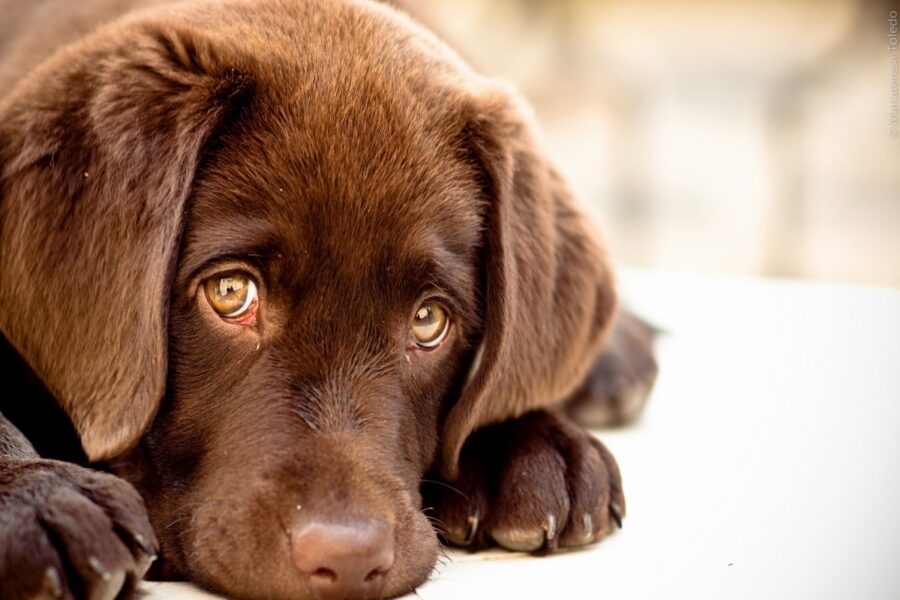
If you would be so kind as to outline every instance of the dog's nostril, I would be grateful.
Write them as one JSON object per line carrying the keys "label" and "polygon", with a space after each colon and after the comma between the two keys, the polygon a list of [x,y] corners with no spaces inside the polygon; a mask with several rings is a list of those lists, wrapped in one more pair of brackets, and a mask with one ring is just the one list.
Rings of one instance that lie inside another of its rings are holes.
{"label": "dog's nostril", "polygon": [[320,579],[328,583],[335,581],[338,578],[334,571],[326,568],[319,568],[311,574],[312,576]]}
{"label": "dog's nostril", "polygon": [[291,558],[298,571],[306,578],[307,584],[325,597],[353,595],[358,593],[368,595],[382,586],[394,560],[393,532],[386,522],[379,520],[345,523],[309,522],[295,529],[291,537]]}

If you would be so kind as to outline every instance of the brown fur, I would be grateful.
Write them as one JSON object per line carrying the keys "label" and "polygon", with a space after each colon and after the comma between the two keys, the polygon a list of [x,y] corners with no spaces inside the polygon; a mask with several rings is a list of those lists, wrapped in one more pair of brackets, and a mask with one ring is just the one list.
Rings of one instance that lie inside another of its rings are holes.
{"label": "brown fur", "polygon": [[[541,148],[527,110],[513,92],[475,74],[435,37],[392,8],[363,1],[292,0],[205,2],[17,2],[0,3],[9,20],[0,44],[0,331],[9,384],[0,408],[0,562],[1,598],[19,597],[53,585],[51,567],[73,598],[130,589],[146,569],[155,541],[135,495],[121,480],[49,457],[79,458],[47,438],[53,415],[36,419],[26,406],[61,406],[89,462],[105,464],[140,490],[163,553],[157,575],[183,577],[239,597],[302,597],[312,593],[291,562],[292,532],[311,522],[374,519],[390,528],[396,557],[383,582],[364,593],[389,596],[407,592],[427,578],[439,549],[434,527],[422,511],[419,483],[443,478],[465,494],[423,490],[452,543],[549,550],[597,541],[625,511],[616,461],[598,441],[552,410],[572,399],[609,404],[619,398],[588,382],[589,369],[615,351],[622,362],[642,365],[631,380],[643,386],[655,373],[649,335],[600,353],[616,308],[614,286],[602,247]],[[226,324],[212,311],[200,284],[218,271],[243,268],[259,282],[259,316],[255,325]],[[436,295],[449,307],[453,324],[447,342],[431,352],[409,350],[408,320],[422,298]],[[73,547],[114,573],[106,579],[72,557]]]}

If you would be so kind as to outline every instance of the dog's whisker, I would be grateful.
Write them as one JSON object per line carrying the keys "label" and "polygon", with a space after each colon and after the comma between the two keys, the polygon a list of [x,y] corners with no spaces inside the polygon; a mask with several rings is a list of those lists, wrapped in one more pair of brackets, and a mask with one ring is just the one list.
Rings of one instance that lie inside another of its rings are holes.
{"label": "dog's whisker", "polygon": [[457,488],[445,482],[437,480],[423,478],[419,480],[421,483],[432,484],[438,485],[448,489],[458,494],[468,501],[469,496]]}

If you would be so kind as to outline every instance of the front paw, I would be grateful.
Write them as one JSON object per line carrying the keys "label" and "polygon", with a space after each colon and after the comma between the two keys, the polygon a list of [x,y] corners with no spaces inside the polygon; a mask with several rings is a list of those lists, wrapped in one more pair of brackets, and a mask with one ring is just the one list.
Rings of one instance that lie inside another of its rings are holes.
{"label": "front paw", "polygon": [[129,596],[150,565],[157,552],[158,544],[148,520],[142,500],[132,486],[117,477],[58,461],[37,459],[0,459],[0,599],[53,598],[103,600]]}
{"label": "front paw", "polygon": [[454,545],[478,548],[494,543],[510,550],[525,551],[551,551],[561,548],[579,546],[599,541],[609,533],[614,525],[621,527],[625,506],[620,474],[614,458],[604,446],[589,433],[562,417],[548,412],[538,411],[505,423],[485,428],[475,433],[467,442],[460,459],[460,477],[454,482],[425,485],[426,506],[433,506],[435,520],[445,539]]}

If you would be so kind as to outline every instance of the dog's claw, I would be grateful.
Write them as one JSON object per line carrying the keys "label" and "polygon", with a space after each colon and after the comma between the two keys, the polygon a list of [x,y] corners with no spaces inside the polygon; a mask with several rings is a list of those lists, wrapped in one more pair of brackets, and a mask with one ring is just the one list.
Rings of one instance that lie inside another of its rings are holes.
{"label": "dog's claw", "polygon": [[136,573],[139,579],[143,577],[149,569],[152,564],[158,557],[156,550],[141,533],[133,533],[133,539],[140,552],[140,556],[136,557]]}
{"label": "dog's claw", "polygon": [[583,534],[586,539],[589,539],[593,537],[593,524],[592,517],[589,513],[585,513],[582,518]]}
{"label": "dog's claw", "polygon": [[63,594],[62,583],[58,572],[56,568],[51,566],[45,570],[43,581],[43,591],[51,597],[54,598],[62,598]]}
{"label": "dog's claw", "polygon": [[124,569],[117,569],[113,572],[106,568],[97,557],[90,556],[87,563],[99,578],[100,582],[95,585],[91,586],[85,597],[91,600],[113,600],[120,592],[125,582],[126,574]]}
{"label": "dog's claw", "polygon": [[464,541],[464,545],[470,545],[474,542],[477,532],[480,521],[479,516],[476,514],[468,517],[467,521],[468,523],[468,528],[466,536]]}
{"label": "dog's claw", "polygon": [[96,557],[89,557],[88,562],[89,565],[100,578],[102,581],[106,582],[111,581],[112,575]]}
{"label": "dog's claw", "polygon": [[622,513],[621,509],[617,503],[611,502],[609,507],[610,513],[612,516],[619,529],[622,529]]}
{"label": "dog's claw", "polygon": [[135,542],[141,551],[146,555],[151,556],[155,556],[156,552],[155,549],[142,534],[138,533],[134,533],[133,538]]}
{"label": "dog's claw", "polygon": [[557,520],[556,516],[551,514],[547,518],[547,523],[545,529],[545,539],[548,543],[552,541],[556,535],[557,531]]}

